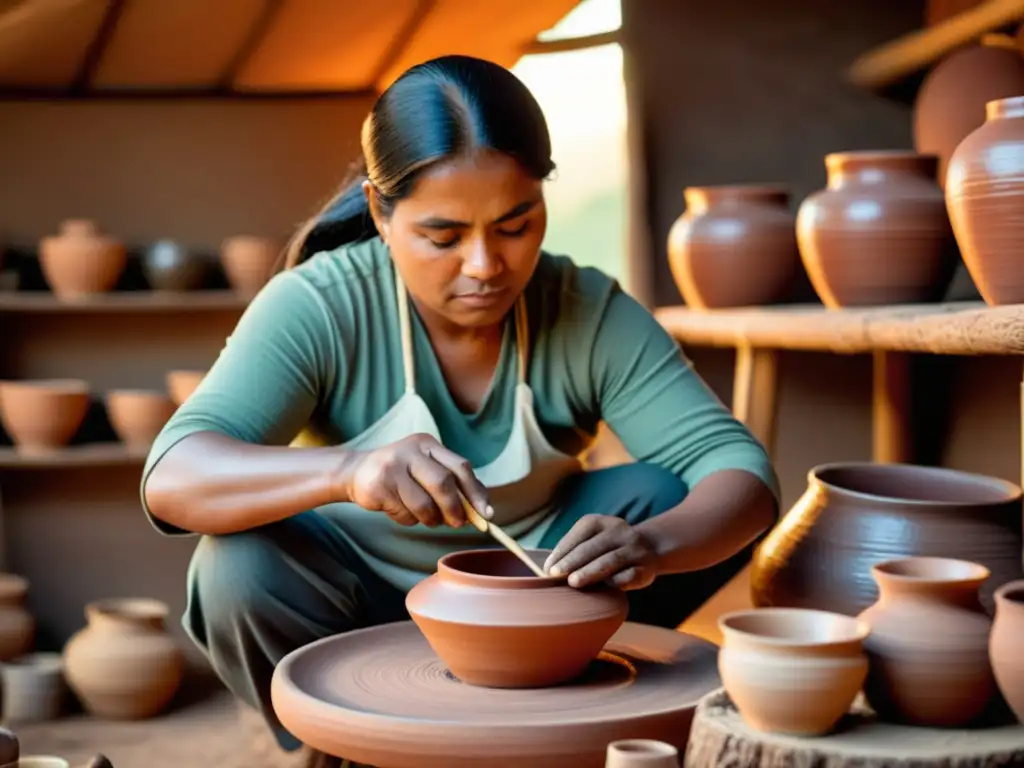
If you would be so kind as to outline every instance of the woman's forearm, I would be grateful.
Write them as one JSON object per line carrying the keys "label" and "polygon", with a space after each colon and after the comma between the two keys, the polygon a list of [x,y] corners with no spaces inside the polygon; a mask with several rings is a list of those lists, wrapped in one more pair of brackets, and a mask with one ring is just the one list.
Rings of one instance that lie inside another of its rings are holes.
{"label": "woman's forearm", "polygon": [[637,525],[636,530],[647,538],[656,549],[659,560],[658,569],[661,574],[689,572],[705,569],[724,561],[744,548],[772,525],[777,517],[777,505],[770,489],[754,474],[741,470],[722,470],[709,475],[694,486],[684,501],[676,507]]}
{"label": "woman's forearm", "polygon": [[345,499],[337,498],[351,453],[337,448],[294,448],[253,445],[213,432],[200,432],[183,439],[164,455],[150,473],[144,489],[146,502],[152,514],[162,521],[191,532],[214,535],[234,533],[278,521],[312,508]]}

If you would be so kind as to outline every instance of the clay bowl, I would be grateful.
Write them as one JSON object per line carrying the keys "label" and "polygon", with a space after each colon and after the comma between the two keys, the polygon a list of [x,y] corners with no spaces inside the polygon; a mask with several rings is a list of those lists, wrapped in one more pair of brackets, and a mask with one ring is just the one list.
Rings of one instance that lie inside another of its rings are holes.
{"label": "clay bowl", "polygon": [[165,375],[167,390],[173,403],[178,406],[182,405],[197,387],[206,375],[206,371],[186,370],[172,370]]}
{"label": "clay bowl", "polygon": [[0,420],[19,450],[30,452],[43,452],[61,448],[67,445],[80,428],[90,407],[91,399],[88,382],[76,379],[13,381],[0,382]]}
{"label": "clay bowl", "polygon": [[1015,580],[999,587],[995,594],[996,607],[993,625],[989,641],[989,656],[998,688],[1018,720],[1024,725],[1024,656],[1020,652],[1020,637],[1024,630],[1024,580]]}
{"label": "clay bowl", "polygon": [[126,389],[109,391],[106,395],[105,402],[108,417],[114,430],[123,443],[130,447],[144,448],[150,446],[176,409],[174,401],[165,392]]}
{"label": "clay bowl", "polygon": [[244,295],[254,295],[268,282],[281,256],[282,246],[276,239],[248,235],[238,235],[224,239],[219,253],[220,261],[228,282],[234,290]]}
{"label": "clay bowl", "polygon": [[845,615],[816,610],[792,608],[764,608],[727,613],[718,620],[724,641],[719,656],[719,671],[726,691],[744,720],[754,729],[765,732],[799,736],[816,736],[828,733],[847,712],[866,679],[869,664],[862,646],[870,631],[866,622]]}
{"label": "clay bowl", "polygon": [[[534,577],[527,568],[505,549],[482,549],[449,554],[439,560],[437,573],[420,582],[407,594],[406,607],[425,638],[453,675],[466,684],[497,688],[537,688],[555,685],[578,677],[599,654],[606,643],[625,621],[628,605],[624,593],[613,588],[574,589],[562,578]],[[529,555],[542,565],[549,551],[530,550]]]}
{"label": "clay bowl", "polygon": [[127,265],[127,254],[124,244],[119,240],[102,234],[94,222],[87,219],[70,219],[62,223],[59,234],[45,237],[40,241],[38,254],[40,266],[47,283],[58,298],[71,300],[109,291],[115,287]]}

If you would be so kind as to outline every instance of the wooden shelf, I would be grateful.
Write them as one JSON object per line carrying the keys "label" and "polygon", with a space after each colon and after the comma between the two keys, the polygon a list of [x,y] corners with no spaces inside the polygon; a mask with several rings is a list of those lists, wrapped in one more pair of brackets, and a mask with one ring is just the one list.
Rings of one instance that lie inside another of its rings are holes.
{"label": "wooden shelf", "polygon": [[1024,305],[989,307],[981,302],[956,302],[939,304],[894,306],[859,309],[830,310],[818,305],[797,305],[704,311],[691,310],[681,306],[667,307],[656,310],[655,317],[679,341],[696,345],[800,350],[852,354],[887,351],[959,355],[1024,355]]}
{"label": "wooden shelf", "polygon": [[61,299],[46,291],[22,291],[0,292],[0,312],[64,313],[155,312],[188,312],[200,310],[243,310],[252,298],[230,290],[177,292],[140,290],[113,292],[71,300]]}
{"label": "wooden shelf", "polygon": [[71,467],[92,467],[143,464],[148,454],[148,449],[132,449],[119,442],[86,444],[65,448],[46,453],[23,453],[12,447],[0,447],[0,470],[21,469],[49,469]]}

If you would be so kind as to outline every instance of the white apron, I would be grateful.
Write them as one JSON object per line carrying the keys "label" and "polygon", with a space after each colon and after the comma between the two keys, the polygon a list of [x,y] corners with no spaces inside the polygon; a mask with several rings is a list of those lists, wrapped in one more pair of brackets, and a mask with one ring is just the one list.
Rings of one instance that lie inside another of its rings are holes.
{"label": "white apron", "polygon": [[[507,444],[491,463],[473,469],[477,477],[489,490],[495,521],[525,547],[536,547],[553,521],[552,498],[560,481],[582,469],[579,459],[554,449],[542,432],[534,414],[533,393],[526,380],[530,355],[526,306],[522,295],[515,304],[515,329],[517,348],[517,378],[513,424]],[[493,539],[468,525],[461,528],[398,525],[382,512],[371,512],[349,503],[337,503],[320,508],[378,575],[405,592],[436,569],[437,560],[450,552],[481,546],[495,546]],[[395,279],[406,390],[400,399],[366,431],[342,444],[346,448],[365,451],[378,448],[417,433],[426,433],[441,441],[438,427],[425,401],[416,392],[411,319],[407,291],[396,268]]]}

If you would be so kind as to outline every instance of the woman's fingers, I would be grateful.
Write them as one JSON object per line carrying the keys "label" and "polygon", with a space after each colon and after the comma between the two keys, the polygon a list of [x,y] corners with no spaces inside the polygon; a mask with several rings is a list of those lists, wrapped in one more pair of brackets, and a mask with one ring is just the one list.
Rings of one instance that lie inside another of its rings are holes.
{"label": "woman's fingers", "polygon": [[[430,495],[411,474],[407,472],[397,473],[393,480],[395,491],[402,506],[419,522],[429,527],[436,527],[443,522],[444,516]],[[396,522],[400,522],[396,516]]]}
{"label": "woman's fingers", "polygon": [[561,539],[545,562],[544,569],[553,575],[566,575],[584,564],[593,556],[601,555],[605,550],[599,540],[595,546],[592,542],[605,530],[604,522],[600,515],[588,515],[579,519]]}
{"label": "woman's fingers", "polygon": [[[476,511],[486,518],[490,518],[493,514],[490,504],[489,494],[487,489],[476,476],[469,461],[449,450],[437,442],[428,447],[427,454],[449,470],[454,476],[460,490]],[[465,522],[466,518],[460,501],[459,505],[460,519]]]}
{"label": "woman's fingers", "polygon": [[458,492],[458,483],[454,474],[446,466],[429,456],[421,454],[411,460],[409,466],[411,476],[430,496],[448,525],[457,528],[465,524],[465,513]]}

